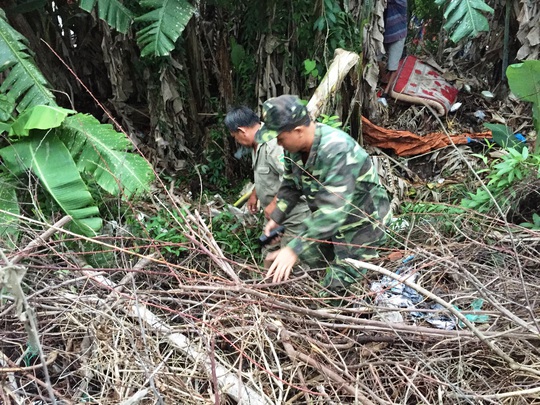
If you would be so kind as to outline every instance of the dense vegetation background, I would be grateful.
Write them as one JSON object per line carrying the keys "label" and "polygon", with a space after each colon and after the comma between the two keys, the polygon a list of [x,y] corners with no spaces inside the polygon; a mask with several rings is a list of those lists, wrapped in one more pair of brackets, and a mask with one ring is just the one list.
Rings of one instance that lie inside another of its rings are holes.
{"label": "dense vegetation background", "polygon": [[[409,15],[426,24],[423,41],[417,42],[418,27],[411,23],[406,51],[436,63],[459,91],[460,110],[438,119],[427,108],[393,103],[386,109],[377,104],[378,74],[376,55],[382,46],[384,0],[258,1],[188,0],[1,0],[0,29],[0,403],[237,403],[241,404],[422,403],[536,403],[540,391],[539,314],[537,303],[539,234],[538,193],[540,158],[536,137],[540,123],[540,4],[525,0],[409,0]],[[450,134],[492,131],[493,139],[406,158],[366,145],[393,200],[396,222],[388,243],[352,295],[337,303],[317,300],[319,269],[302,269],[289,284],[275,285],[264,282],[256,240],[263,220],[232,206],[251,177],[249,158],[235,159],[236,148],[221,123],[228,107],[241,103],[256,109],[269,97],[289,92],[308,100],[324,77],[338,47],[358,53],[360,60],[328,102],[319,120],[343,127],[362,143],[361,115],[390,130],[409,130],[421,136],[435,131]],[[373,288],[384,275],[395,278],[397,273],[410,277],[405,282],[420,299],[416,308],[398,308]]]}

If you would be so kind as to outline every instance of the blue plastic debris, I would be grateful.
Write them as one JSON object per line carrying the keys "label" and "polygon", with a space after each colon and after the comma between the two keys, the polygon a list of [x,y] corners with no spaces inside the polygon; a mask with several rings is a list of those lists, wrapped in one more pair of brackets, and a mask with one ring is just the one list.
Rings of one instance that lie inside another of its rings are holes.
{"label": "blue plastic debris", "polygon": [[[485,323],[489,322],[489,315],[466,314],[465,316],[470,322],[475,323]],[[480,311],[482,308],[484,301],[484,300],[480,298],[473,301],[470,306],[472,311]],[[460,320],[459,325],[460,327],[464,327],[465,325]]]}

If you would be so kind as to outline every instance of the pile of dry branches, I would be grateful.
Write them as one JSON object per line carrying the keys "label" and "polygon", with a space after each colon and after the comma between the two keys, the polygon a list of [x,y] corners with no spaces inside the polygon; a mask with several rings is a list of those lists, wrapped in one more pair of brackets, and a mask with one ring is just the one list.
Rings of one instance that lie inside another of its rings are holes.
{"label": "pile of dry branches", "polygon": [[[98,240],[104,249],[110,249],[116,264],[107,268],[91,268],[84,260],[85,256],[74,253],[63,223],[42,228],[46,234],[36,238],[27,248],[9,255],[3,253],[0,274],[3,285],[0,312],[0,402],[7,404],[52,403],[147,404],[404,404],[412,403],[435,404],[477,403],[531,404],[540,394],[540,372],[538,288],[540,282],[537,233],[518,234],[508,225],[486,217],[462,218],[450,238],[432,220],[421,219],[395,235],[391,247],[375,262],[360,264],[368,270],[349,296],[332,300],[318,298],[322,270],[298,268],[290,281],[276,285],[264,280],[264,271],[253,263],[237,263],[225,257],[197,212],[186,217],[185,233],[193,243],[180,260],[164,260],[158,245],[135,249],[128,238]],[[415,316],[412,308],[390,308],[378,305],[371,285],[385,275],[399,280],[422,294],[424,312],[454,320],[457,327],[447,330],[438,328]],[[415,255],[408,271],[417,275],[415,280],[394,273],[403,263],[389,257]],[[398,310],[404,321],[395,323],[385,314]],[[483,308],[472,311],[469,304],[481,297]],[[481,324],[465,315],[484,316]],[[427,303],[439,303],[438,309],[429,309]]]}

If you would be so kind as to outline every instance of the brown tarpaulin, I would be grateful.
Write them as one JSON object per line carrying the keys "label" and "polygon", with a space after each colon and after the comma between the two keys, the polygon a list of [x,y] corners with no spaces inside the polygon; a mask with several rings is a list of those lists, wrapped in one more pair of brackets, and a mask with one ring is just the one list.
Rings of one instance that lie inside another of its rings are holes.
{"label": "brown tarpaulin", "polygon": [[408,131],[386,129],[375,125],[366,118],[362,116],[362,127],[363,139],[366,144],[383,149],[390,149],[400,156],[408,156],[419,155],[437,149],[445,147],[453,143],[457,145],[469,143],[469,139],[481,139],[492,138],[491,131],[479,133],[466,133],[448,136],[444,133],[431,133],[424,136],[420,136]]}

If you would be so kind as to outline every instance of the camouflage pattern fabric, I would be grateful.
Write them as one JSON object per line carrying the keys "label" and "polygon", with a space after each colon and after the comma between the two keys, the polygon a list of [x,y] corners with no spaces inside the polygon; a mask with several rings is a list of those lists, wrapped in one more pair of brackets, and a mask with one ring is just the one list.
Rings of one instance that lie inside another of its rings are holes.
{"label": "camouflage pattern fabric", "polygon": [[290,130],[303,123],[309,120],[308,111],[297,96],[289,95],[283,95],[267,100],[263,105],[262,110],[262,120],[265,123],[257,133],[255,139],[258,144],[264,143],[276,138],[281,132]]}
{"label": "camouflage pattern fabric", "polygon": [[[262,207],[265,208],[272,202],[280,187],[284,172],[284,152],[282,147],[277,144],[277,140],[273,139],[266,143],[259,144],[256,150],[252,150],[252,168],[254,172],[254,180],[256,193]],[[304,200],[301,200],[287,216],[285,221],[281,225],[285,226],[285,233],[281,239],[280,245],[270,245],[263,248],[263,255],[265,255],[270,251],[286,246],[290,241],[304,229],[303,220],[309,215],[310,211]]]}
{"label": "camouflage pattern fabric", "polygon": [[379,181],[378,175],[367,152],[345,132],[322,124],[316,124],[315,137],[308,159],[304,165],[300,153],[285,152],[285,173],[278,195],[278,205],[270,217],[280,224],[304,194],[312,214],[304,220],[305,230],[288,244],[303,262],[313,267],[327,267],[327,273],[322,282],[323,286],[333,290],[343,289],[355,282],[362,272],[344,263],[342,259],[349,258],[367,260],[378,256],[376,248],[385,242],[385,227],[391,220],[390,204],[386,191]]}

